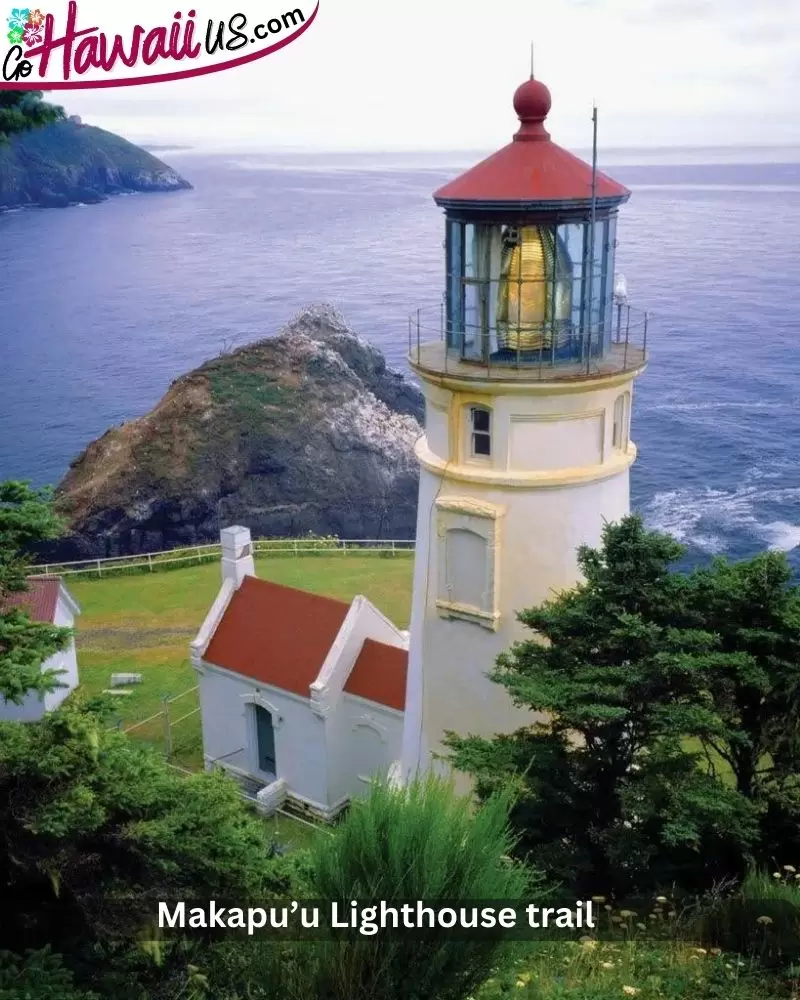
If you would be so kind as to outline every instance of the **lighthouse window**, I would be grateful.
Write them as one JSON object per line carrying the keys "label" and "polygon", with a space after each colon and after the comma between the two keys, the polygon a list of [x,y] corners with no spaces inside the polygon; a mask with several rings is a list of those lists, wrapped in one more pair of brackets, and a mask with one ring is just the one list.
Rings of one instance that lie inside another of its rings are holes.
{"label": "lighthouse window", "polygon": [[472,407],[470,411],[472,449],[472,456],[491,457],[491,411],[482,407]]}
{"label": "lighthouse window", "polygon": [[625,393],[618,396],[615,401],[614,408],[613,426],[612,435],[612,444],[615,449],[625,450],[627,442],[627,430],[626,425],[628,406],[628,394]]}

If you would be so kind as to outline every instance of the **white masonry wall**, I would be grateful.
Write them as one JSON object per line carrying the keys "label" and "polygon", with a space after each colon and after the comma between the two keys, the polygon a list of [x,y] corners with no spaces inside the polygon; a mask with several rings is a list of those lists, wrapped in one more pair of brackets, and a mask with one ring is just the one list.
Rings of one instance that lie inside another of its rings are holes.
{"label": "white masonry wall", "polygon": [[203,663],[198,670],[204,756],[207,769],[215,762],[236,774],[266,784],[275,777],[260,771],[253,705],[260,704],[273,714],[277,777],[285,779],[292,794],[321,811],[326,810],[328,797],[324,723],[311,711],[308,700]]}

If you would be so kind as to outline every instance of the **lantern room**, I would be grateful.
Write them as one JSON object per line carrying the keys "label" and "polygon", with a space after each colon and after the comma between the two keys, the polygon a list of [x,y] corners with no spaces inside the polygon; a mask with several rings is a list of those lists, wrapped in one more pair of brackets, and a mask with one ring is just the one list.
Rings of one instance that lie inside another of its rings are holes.
{"label": "lantern room", "polygon": [[645,356],[646,319],[633,319],[621,279],[614,274],[618,208],[631,196],[625,187],[562,148],[553,143],[544,125],[552,103],[548,88],[533,77],[518,88],[512,100],[520,125],[511,143],[434,193],[435,202],[446,211],[446,284],[439,324],[439,344],[431,336],[431,323],[416,317],[416,351],[412,318],[411,361],[416,367],[474,378],[494,374],[498,377],[561,379],[642,367]]}

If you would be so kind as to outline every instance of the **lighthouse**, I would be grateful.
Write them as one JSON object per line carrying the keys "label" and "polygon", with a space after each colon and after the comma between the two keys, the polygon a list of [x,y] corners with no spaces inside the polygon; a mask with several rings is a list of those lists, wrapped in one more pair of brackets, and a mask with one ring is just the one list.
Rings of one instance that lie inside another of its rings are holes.
{"label": "lighthouse", "polygon": [[402,767],[406,777],[436,764],[446,731],[491,737],[533,722],[532,714],[514,706],[505,689],[487,677],[499,653],[529,635],[517,621],[517,612],[537,605],[579,582],[578,546],[599,544],[604,523],[617,521],[629,513],[629,472],[637,453],[629,434],[634,382],[646,365],[647,317],[629,306],[623,278],[615,274],[618,212],[631,192],[596,168],[596,114],[593,164],[585,163],[552,141],[545,124],[552,102],[548,87],[532,77],[517,89],[512,102],[520,124],[510,143],[434,193],[434,201],[445,213],[445,285],[441,309],[432,316],[414,313],[409,328],[409,359],[425,397],[425,430],[416,447],[420,480]]}

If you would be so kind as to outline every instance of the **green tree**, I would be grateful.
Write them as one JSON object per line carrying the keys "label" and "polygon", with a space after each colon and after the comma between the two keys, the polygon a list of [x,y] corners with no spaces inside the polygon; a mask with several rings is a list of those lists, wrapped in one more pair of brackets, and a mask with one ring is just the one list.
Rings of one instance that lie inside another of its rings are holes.
{"label": "green tree", "polygon": [[[271,857],[266,826],[246,809],[236,785],[219,773],[180,777],[155,751],[110,728],[110,706],[102,699],[85,702],[71,698],[57,711],[34,723],[0,722],[0,895],[3,901],[1,947],[21,955],[24,950],[53,947],[77,982],[121,1000],[174,995],[161,990],[165,983],[203,980],[188,966],[198,946],[186,947],[179,940],[163,946],[156,963],[130,942],[154,921],[153,897],[261,899],[289,893],[295,880],[293,863]],[[61,527],[51,512],[50,494],[19,483],[0,483],[0,600],[24,591],[30,560],[23,552],[33,543],[56,535]],[[71,632],[34,622],[20,609],[0,613],[0,693],[13,701],[57,683],[54,677],[41,678],[40,664],[69,638]],[[21,976],[68,980],[58,967],[58,959],[25,959],[6,954],[0,970],[19,968]]]}
{"label": "green tree", "polygon": [[13,598],[27,589],[26,578],[30,570],[30,558],[26,553],[32,544],[57,537],[61,529],[60,521],[53,515],[50,491],[34,490],[26,483],[11,481],[0,483],[0,698],[19,704],[30,690],[42,694],[55,688],[58,683],[57,675],[51,671],[42,671],[41,666],[49,657],[66,646],[71,636],[71,630],[32,621],[26,611],[12,605]]}
{"label": "green tree", "polygon": [[721,650],[728,654],[707,677],[707,690],[720,720],[718,732],[705,734],[702,740],[711,765],[747,799],[759,805],[762,817],[757,861],[767,864],[795,859],[800,851],[798,820],[800,816],[800,587],[793,583],[791,570],[783,554],[770,552],[736,563],[717,558],[710,566],[696,570],[689,578],[690,592],[687,608],[703,626],[718,636]]}
{"label": "green tree", "polygon": [[7,141],[10,135],[17,134],[64,118],[64,108],[43,101],[43,91],[0,90],[0,144]]}
{"label": "green tree", "polygon": [[53,955],[48,948],[37,951],[30,950],[22,957],[6,951],[0,951],[0,1000],[99,1000],[98,994],[85,992],[75,988],[72,974],[64,965],[60,956]]}
{"label": "green tree", "polygon": [[491,676],[506,687],[516,704],[532,709],[545,720],[506,736],[486,740],[449,734],[448,741],[456,766],[475,775],[482,796],[509,780],[520,794],[512,819],[522,838],[521,847],[552,874],[583,890],[628,891],[675,879],[704,881],[742,866],[757,838],[757,808],[707,768],[700,741],[716,737],[725,729],[707,684],[719,669],[733,671],[748,659],[736,650],[726,650],[701,617],[686,610],[697,593],[687,578],[672,569],[684,551],[671,537],[645,531],[640,518],[630,516],[619,524],[605,526],[602,549],[581,548],[578,552],[584,583],[518,616],[536,635],[500,656]]}

